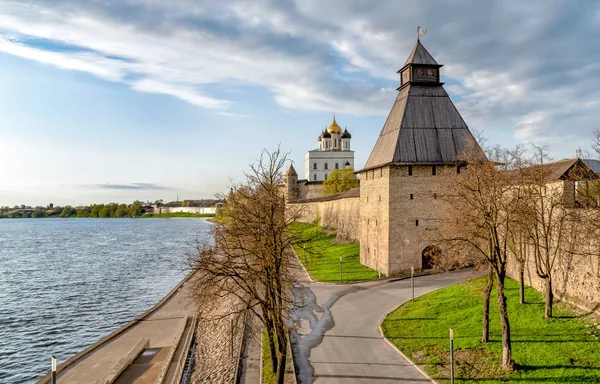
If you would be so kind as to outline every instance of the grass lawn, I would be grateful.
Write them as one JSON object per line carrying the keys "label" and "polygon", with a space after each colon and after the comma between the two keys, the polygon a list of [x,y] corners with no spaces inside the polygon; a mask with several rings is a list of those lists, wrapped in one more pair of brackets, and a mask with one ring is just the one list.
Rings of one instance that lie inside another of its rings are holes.
{"label": "grass lawn", "polygon": [[300,247],[294,248],[299,258],[313,279],[320,282],[329,282],[340,283],[340,256],[342,256],[342,283],[378,279],[378,273],[360,263],[359,248],[359,243],[353,242],[345,244],[336,244],[336,235],[334,231],[310,224],[295,222],[293,229],[300,231],[316,231],[318,234],[312,245],[315,254],[310,256]]}
{"label": "grass lawn", "polygon": [[174,213],[152,214],[144,214],[139,217],[142,218],[172,218],[185,217],[198,218],[215,217],[215,215],[213,214],[201,214],[185,212],[172,212]]}
{"label": "grass lawn", "polygon": [[273,366],[270,357],[270,352],[266,330],[262,330],[262,384],[268,384],[275,383],[275,375],[273,371]]}
{"label": "grass lawn", "polygon": [[[266,330],[262,330],[262,335],[262,384],[272,384],[276,383],[275,379],[276,379],[275,375],[273,371],[273,366],[270,357],[270,352]],[[285,376],[284,380],[285,384],[290,384],[295,382],[293,375],[292,367],[293,363],[291,354],[291,350],[288,346],[288,350],[286,362]]]}
{"label": "grass lawn", "polygon": [[416,363],[424,366],[433,378],[447,378],[449,374],[449,346],[448,335],[450,327],[454,328],[455,342],[455,372],[456,382],[487,383],[502,381],[525,383],[600,383],[600,330],[594,326],[600,321],[583,316],[579,317],[563,303],[555,303],[555,319],[543,320],[544,308],[543,297],[533,288],[527,287],[525,294],[527,304],[520,306],[518,283],[507,278],[506,290],[511,331],[513,358],[519,369],[509,374],[498,369],[501,359],[501,335],[495,289],[490,304],[490,343],[480,344],[483,297],[482,292],[485,281],[483,277],[433,292],[418,298],[413,302],[408,302],[388,315],[382,325],[383,332],[393,343]]}

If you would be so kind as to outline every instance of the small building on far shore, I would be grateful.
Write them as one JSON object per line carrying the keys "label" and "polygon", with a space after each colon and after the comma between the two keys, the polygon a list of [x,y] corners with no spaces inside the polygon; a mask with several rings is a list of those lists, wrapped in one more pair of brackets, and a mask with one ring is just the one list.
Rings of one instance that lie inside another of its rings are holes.
{"label": "small building on far shore", "polygon": [[216,214],[217,207],[162,207],[163,210],[167,208],[170,209],[170,213],[183,213],[206,214]]}

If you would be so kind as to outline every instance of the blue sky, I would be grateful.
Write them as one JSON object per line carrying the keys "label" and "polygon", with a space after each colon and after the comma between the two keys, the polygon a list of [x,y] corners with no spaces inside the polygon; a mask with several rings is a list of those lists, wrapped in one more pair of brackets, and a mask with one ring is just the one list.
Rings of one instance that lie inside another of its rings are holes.
{"label": "blue sky", "polygon": [[318,133],[330,122],[334,110],[339,124],[351,131],[358,169],[365,163],[394,100],[398,83],[397,72],[414,46],[418,24],[429,29],[421,41],[443,66],[445,86],[470,128],[482,131],[489,144],[511,146],[519,142],[546,145],[555,159],[574,156],[577,148],[589,149],[593,131],[600,129],[600,4],[592,1],[466,1],[254,1],[126,0],[114,1],[36,0],[21,2],[2,0],[0,10],[0,205],[29,204],[83,204],[140,199],[208,198],[227,189],[231,179],[240,180],[248,164],[255,161],[263,148],[274,149],[280,143],[302,174],[304,152],[316,147]]}

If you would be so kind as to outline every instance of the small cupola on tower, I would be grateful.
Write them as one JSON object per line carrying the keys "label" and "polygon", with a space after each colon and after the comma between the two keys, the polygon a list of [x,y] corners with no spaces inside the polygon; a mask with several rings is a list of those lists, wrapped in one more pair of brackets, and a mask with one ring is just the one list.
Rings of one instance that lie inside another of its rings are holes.
{"label": "small cupola on tower", "polygon": [[318,139],[319,145],[319,149],[322,150],[327,150],[331,149],[331,135],[326,128],[321,134]]}
{"label": "small cupola on tower", "polygon": [[400,85],[399,90],[408,84],[413,83],[427,85],[427,84],[436,85],[441,85],[444,83],[440,83],[440,73],[439,69],[444,65],[439,65],[436,61],[421,43],[419,38],[417,42],[402,68],[398,72],[400,75]]}
{"label": "small cupola on tower", "polygon": [[349,131],[345,128],[342,134],[341,133],[342,148],[340,149],[345,150],[350,150],[350,145],[351,135]]}

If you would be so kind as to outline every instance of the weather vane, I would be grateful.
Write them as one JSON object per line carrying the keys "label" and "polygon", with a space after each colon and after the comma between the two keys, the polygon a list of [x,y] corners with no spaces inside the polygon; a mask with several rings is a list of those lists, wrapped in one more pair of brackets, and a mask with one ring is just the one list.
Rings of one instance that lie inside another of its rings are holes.
{"label": "weather vane", "polygon": [[418,40],[420,40],[420,37],[425,35],[427,32],[428,31],[424,28],[420,28],[422,27],[420,26],[417,27],[418,35]]}

